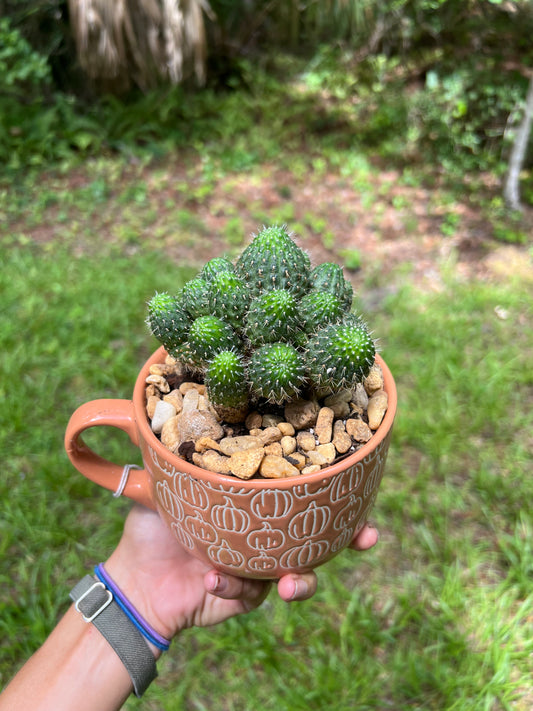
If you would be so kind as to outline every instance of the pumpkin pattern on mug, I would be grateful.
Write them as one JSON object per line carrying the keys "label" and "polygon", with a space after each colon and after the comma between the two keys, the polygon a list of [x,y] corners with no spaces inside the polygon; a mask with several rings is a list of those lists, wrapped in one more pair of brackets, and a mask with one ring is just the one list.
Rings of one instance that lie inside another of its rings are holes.
{"label": "pumpkin pattern on mug", "polygon": [[208,548],[207,553],[212,562],[216,565],[218,564],[232,568],[239,569],[243,567],[245,563],[245,559],[241,552],[237,551],[230,547],[226,541],[222,539],[220,545],[210,545]]}
{"label": "pumpkin pattern on mug", "polygon": [[251,501],[251,508],[252,512],[259,520],[268,519],[279,519],[288,516],[293,506],[293,501],[292,494],[288,491],[265,488],[256,493]]}
{"label": "pumpkin pattern on mug", "polygon": [[224,503],[216,505],[212,508],[211,519],[214,524],[217,528],[225,531],[244,534],[248,530],[250,523],[250,517],[247,512],[240,508],[236,507],[231,498],[223,496]]}
{"label": "pumpkin pattern on mug", "polygon": [[332,525],[336,531],[352,527],[353,528],[355,522],[363,505],[363,499],[352,494],[347,502],[337,514]]}
{"label": "pumpkin pattern on mug", "polygon": [[319,535],[325,530],[331,517],[331,513],[329,508],[324,506],[318,506],[315,501],[312,501],[303,512],[295,515],[290,521],[288,530],[291,537],[296,540],[305,539]]}
{"label": "pumpkin pattern on mug", "polygon": [[194,511],[192,515],[186,516],[184,523],[186,530],[196,539],[204,543],[216,543],[218,539],[218,535],[215,528],[208,522],[202,516],[199,511]]}
{"label": "pumpkin pattern on mug", "polygon": [[184,516],[183,506],[178,498],[171,490],[167,481],[157,481],[156,488],[157,498],[161,506],[173,519],[182,520]]}
{"label": "pumpkin pattern on mug", "polygon": [[331,503],[335,504],[345,497],[350,496],[359,486],[362,480],[364,472],[363,465],[359,462],[335,477],[330,490],[330,499]]}
{"label": "pumpkin pattern on mug", "polygon": [[193,551],[195,546],[193,539],[184,529],[181,525],[175,522],[171,522],[171,528],[174,532],[177,539],[183,546]]}
{"label": "pumpkin pattern on mug", "polygon": [[176,472],[173,481],[174,490],[179,498],[185,503],[197,509],[206,510],[209,506],[209,497],[204,488],[203,484],[198,481],[189,475],[182,472]]}
{"label": "pumpkin pattern on mug", "polygon": [[303,545],[294,547],[284,553],[281,558],[281,564],[284,568],[291,569],[301,569],[322,562],[330,552],[330,548],[329,543],[325,540],[314,541],[308,540]]}
{"label": "pumpkin pattern on mug", "polygon": [[260,530],[252,530],[248,535],[246,541],[249,547],[256,551],[265,551],[278,549],[284,545],[285,539],[285,534],[280,530],[272,528],[269,522],[262,522],[262,526]]}

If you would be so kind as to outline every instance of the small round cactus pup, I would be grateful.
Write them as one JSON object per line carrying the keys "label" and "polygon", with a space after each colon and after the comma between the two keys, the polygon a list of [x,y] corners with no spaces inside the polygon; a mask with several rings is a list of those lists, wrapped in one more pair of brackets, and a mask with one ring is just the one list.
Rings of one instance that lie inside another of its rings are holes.
{"label": "small round cactus pup", "polygon": [[194,321],[191,326],[189,331],[188,342],[193,358],[197,364],[204,364],[211,360],[217,352],[224,350],[230,350],[235,348],[239,344],[239,340],[234,331],[228,323],[214,316],[201,316]]}
{"label": "small round cactus pup", "polygon": [[243,329],[245,314],[249,303],[250,297],[249,289],[243,280],[238,277],[235,273],[227,271],[223,271],[213,276],[210,285],[208,301],[210,313],[228,322],[231,326],[237,330]]}
{"label": "small round cactus pup", "polygon": [[342,268],[338,264],[326,262],[318,265],[311,270],[310,278],[311,288],[321,291],[326,291],[337,297],[343,304],[346,311],[349,311],[352,305],[353,297],[353,288],[349,282],[345,279]]}
{"label": "small round cactus pup", "polygon": [[292,292],[298,299],[309,290],[309,279],[310,261],[309,257],[291,238],[285,226],[264,227],[245,249],[237,261],[235,266],[237,274],[248,283],[254,296],[273,289],[285,289]]}
{"label": "small round cactus pup", "polygon": [[313,289],[302,298],[298,305],[299,314],[302,327],[307,334],[312,334],[319,328],[330,323],[335,323],[341,321],[346,314],[346,308],[339,298],[328,291],[320,291]]}
{"label": "small round cactus pup", "polygon": [[234,265],[230,260],[224,257],[214,257],[205,264],[200,273],[199,276],[207,282],[212,282],[215,276],[221,273],[234,272]]}
{"label": "small round cactus pup", "polygon": [[305,368],[302,356],[293,346],[285,343],[275,343],[262,346],[253,352],[248,368],[248,376],[249,386],[253,395],[257,398],[263,398],[268,401],[279,405],[297,395],[305,382]]}
{"label": "small round cactus pup", "polygon": [[191,318],[184,310],[179,297],[170,295],[166,293],[156,293],[148,303],[148,309],[147,324],[151,332],[158,341],[166,348],[169,353],[186,341],[189,328],[192,322]]}
{"label": "small round cactus pup", "polygon": [[209,283],[200,277],[196,277],[186,283],[181,292],[181,300],[185,308],[192,318],[195,319],[201,316],[209,315]]}
{"label": "small round cactus pup", "polygon": [[343,322],[336,324],[331,324],[319,330],[316,335],[309,339],[305,355],[305,360],[309,377],[313,386],[319,391],[332,392],[337,389],[353,386],[367,375],[375,360],[375,345],[364,323],[355,316],[348,316]]}
{"label": "small round cactus pup", "polygon": [[241,356],[230,349],[218,352],[209,363],[206,372],[205,380],[210,400],[221,418],[228,423],[242,422],[245,418],[248,411],[248,389],[245,376],[245,368]]}
{"label": "small round cactus pup", "polygon": [[292,293],[284,289],[273,289],[253,299],[246,317],[245,334],[253,346],[280,341],[290,341],[293,335],[297,332],[299,324],[299,316],[296,299]]}

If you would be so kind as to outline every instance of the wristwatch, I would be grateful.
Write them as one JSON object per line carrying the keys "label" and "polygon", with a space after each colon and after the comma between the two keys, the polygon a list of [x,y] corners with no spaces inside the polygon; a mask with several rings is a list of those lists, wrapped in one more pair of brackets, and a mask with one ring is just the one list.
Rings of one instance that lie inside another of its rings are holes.
{"label": "wristwatch", "polygon": [[141,697],[150,684],[157,676],[157,671],[155,658],[143,636],[114,600],[113,594],[104,584],[88,574],[70,590],[70,598],[75,604],[75,609],[81,613],[85,622],[93,624],[105,638],[119,657],[130,675],[136,696]]}

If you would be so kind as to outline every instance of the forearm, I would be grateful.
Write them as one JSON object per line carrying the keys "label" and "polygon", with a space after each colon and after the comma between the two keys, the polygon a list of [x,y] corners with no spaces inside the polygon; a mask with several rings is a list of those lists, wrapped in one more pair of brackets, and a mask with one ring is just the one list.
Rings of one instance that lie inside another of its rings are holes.
{"label": "forearm", "polygon": [[65,615],[43,645],[26,663],[0,697],[0,711],[30,708],[34,711],[112,711],[120,708],[132,690],[132,683],[127,671],[117,655],[105,639],[94,626],[83,621],[82,617],[72,606]]}

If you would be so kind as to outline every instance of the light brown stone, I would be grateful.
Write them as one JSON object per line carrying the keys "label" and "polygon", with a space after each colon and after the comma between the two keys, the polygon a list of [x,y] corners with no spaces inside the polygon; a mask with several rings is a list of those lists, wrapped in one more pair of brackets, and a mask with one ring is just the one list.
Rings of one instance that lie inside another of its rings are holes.
{"label": "light brown stone", "polygon": [[172,389],[169,393],[164,395],[163,400],[172,404],[175,408],[177,413],[181,412],[183,408],[183,396],[178,389]]}
{"label": "light brown stone", "polygon": [[169,364],[152,364],[149,368],[149,373],[152,375],[158,375],[166,378],[170,375],[174,373],[174,367]]}
{"label": "light brown stone", "polygon": [[172,453],[181,443],[178,431],[178,424],[177,422],[178,416],[173,417],[166,421],[161,431],[161,441],[164,446],[166,446]]}
{"label": "light brown stone", "polygon": [[315,428],[315,432],[317,436],[319,444],[322,444],[331,442],[334,414],[333,410],[328,407],[322,407],[319,411]]}
{"label": "light brown stone", "polygon": [[376,430],[380,426],[388,406],[388,394],[383,390],[378,390],[370,397],[367,410],[369,422],[369,426],[372,430]]}
{"label": "light brown stone", "polygon": [[220,451],[220,446],[218,442],[207,436],[203,436],[198,439],[195,443],[195,448],[197,453],[202,453],[209,449],[221,452]]}
{"label": "light brown stone", "polygon": [[249,413],[245,420],[245,425],[248,430],[257,429],[261,427],[262,421],[262,416],[258,411],[253,411]]}
{"label": "light brown stone", "polygon": [[243,435],[235,437],[225,437],[220,440],[219,444],[221,452],[229,456],[238,451],[244,451],[263,446],[263,443],[259,437],[248,435]]}
{"label": "light brown stone", "polygon": [[196,442],[200,437],[205,436],[213,438],[215,440],[220,440],[224,433],[222,428],[213,415],[206,411],[201,411],[193,410],[188,412],[184,410],[177,416],[177,430],[180,443],[189,441]]}
{"label": "light brown stone", "polygon": [[352,403],[356,406],[362,408],[363,410],[367,408],[368,404],[368,395],[362,383],[357,383],[354,391],[352,399]]}
{"label": "light brown stone", "polygon": [[307,466],[302,469],[301,474],[312,474],[321,471],[322,467],[320,465],[316,464],[312,464]]}
{"label": "light brown stone", "polygon": [[336,419],[347,417],[350,411],[350,407],[349,404],[352,398],[353,394],[351,390],[346,388],[326,397],[323,404],[333,410],[335,420]]}
{"label": "light brown stone", "polygon": [[213,450],[206,450],[203,454],[193,453],[193,461],[198,462],[202,462],[196,465],[203,467],[203,468],[216,473],[225,474],[229,474],[230,470],[229,466],[230,458],[222,455],[218,452]]}
{"label": "light brown stone", "polygon": [[363,381],[364,387],[369,396],[373,395],[377,391],[383,389],[384,382],[382,370],[378,364],[374,364],[371,369],[367,376]]}
{"label": "light brown stone", "polygon": [[317,450],[306,451],[306,457],[309,464],[315,464],[321,466],[327,463],[326,459],[323,454],[322,454]]}
{"label": "light brown stone", "polygon": [[352,440],[350,436],[346,431],[345,426],[342,420],[338,420],[334,423],[333,432],[333,437],[332,441],[335,448],[338,453],[341,454],[348,452],[352,445]]}
{"label": "light brown stone", "polygon": [[284,455],[289,455],[295,452],[297,444],[296,438],[292,436],[286,435],[281,438],[280,444]]}
{"label": "light brown stone", "polygon": [[360,443],[365,443],[371,438],[372,434],[371,430],[367,424],[363,420],[359,419],[348,419],[346,422],[346,432],[356,441]]}
{"label": "light brown stone", "polygon": [[182,383],[179,387],[180,392],[184,395],[190,390],[195,390],[201,395],[205,395],[206,391],[206,387],[205,384],[202,384],[191,381],[187,381]]}
{"label": "light brown stone", "polygon": [[283,418],[279,415],[278,415],[268,413],[262,416],[262,421],[262,425],[261,423],[262,428],[276,427],[280,421],[281,422]]}
{"label": "light brown stone", "polygon": [[265,446],[274,442],[278,442],[282,439],[282,434],[278,427],[274,426],[270,426],[263,430],[260,436],[262,442]]}
{"label": "light brown stone", "polygon": [[247,450],[234,452],[229,459],[229,471],[240,479],[249,479],[257,472],[265,455],[264,449],[260,447]]}
{"label": "light brown stone", "polygon": [[262,460],[259,471],[262,477],[276,479],[299,475],[299,470],[289,462],[285,458],[273,455],[266,455]]}
{"label": "light brown stone", "polygon": [[296,431],[312,427],[315,425],[319,409],[319,405],[314,401],[299,399],[286,405],[284,412],[286,421],[293,425]]}
{"label": "light brown stone", "polygon": [[295,430],[292,424],[285,422],[281,421],[283,422],[278,423],[277,427],[281,432],[283,436],[294,436],[295,434]]}
{"label": "light brown stone", "polygon": [[157,405],[157,403],[161,401],[160,397],[156,395],[150,395],[147,399],[146,407],[146,411],[149,418],[152,419]]}
{"label": "light brown stone", "polygon": [[316,446],[315,436],[311,433],[307,431],[298,432],[296,438],[298,447],[305,451],[315,450]]}
{"label": "light brown stone", "polygon": [[149,375],[146,379],[146,384],[153,384],[159,391],[163,393],[167,393],[170,391],[170,387],[167,381],[163,376],[159,375]]}
{"label": "light brown stone", "polygon": [[152,384],[148,384],[145,389],[145,397],[147,401],[149,397],[156,396],[160,399],[162,395],[161,393],[156,386]]}
{"label": "light brown stone", "polygon": [[332,464],[336,458],[337,454],[334,444],[330,442],[331,443],[322,444],[317,447],[317,453],[323,456],[327,465]]}
{"label": "light brown stone", "polygon": [[183,394],[182,412],[185,413],[193,411],[198,409],[200,393],[195,389],[192,388],[188,390]]}
{"label": "light brown stone", "polygon": [[265,454],[270,454],[278,456],[283,456],[283,451],[280,442],[274,442],[264,447]]}

